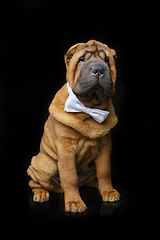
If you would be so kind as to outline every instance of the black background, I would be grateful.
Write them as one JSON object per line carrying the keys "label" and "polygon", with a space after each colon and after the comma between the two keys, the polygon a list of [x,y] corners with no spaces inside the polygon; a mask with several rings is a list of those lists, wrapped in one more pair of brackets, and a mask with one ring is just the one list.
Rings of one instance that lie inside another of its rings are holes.
{"label": "black background", "polygon": [[112,132],[113,147],[112,154],[112,174],[114,182],[122,192],[122,199],[119,217],[126,213],[125,206],[133,213],[136,209],[137,214],[146,212],[147,205],[143,200],[143,190],[149,182],[146,168],[148,164],[147,160],[150,154],[150,134],[149,89],[144,76],[144,68],[142,56],[145,51],[144,37],[145,33],[145,23],[144,18],[140,18],[140,9],[135,6],[126,6],[121,3],[104,6],[101,2],[96,5],[84,3],[73,6],[68,3],[57,3],[53,1],[35,0],[17,0],[13,1],[1,1],[0,14],[1,18],[0,33],[0,114],[1,167],[2,175],[1,185],[7,193],[4,202],[7,203],[8,216],[11,216],[11,209],[17,215],[19,220],[51,219],[44,216],[36,216],[36,210],[33,215],[28,214],[31,210],[29,204],[31,192],[28,186],[28,177],[26,172],[32,156],[38,154],[40,141],[43,131],[43,126],[48,116],[48,108],[56,92],[65,82],[65,66],[63,57],[70,46],[79,42],[86,42],[91,39],[99,40],[117,51],[117,76],[116,91],[113,102],[119,122]]}

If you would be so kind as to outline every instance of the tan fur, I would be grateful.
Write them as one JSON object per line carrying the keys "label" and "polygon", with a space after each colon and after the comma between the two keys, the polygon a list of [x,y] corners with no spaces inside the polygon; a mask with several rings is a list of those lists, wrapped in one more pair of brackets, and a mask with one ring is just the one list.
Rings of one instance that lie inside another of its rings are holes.
{"label": "tan fur", "polygon": [[[80,212],[85,211],[86,207],[79,194],[79,186],[86,185],[97,187],[97,183],[104,202],[105,201],[114,201],[119,199],[119,193],[115,190],[113,188],[111,181],[111,168],[110,164],[111,144],[111,129],[116,125],[117,121],[111,98],[108,101],[96,106],[89,103],[83,103],[88,106],[105,110],[110,112],[108,116],[104,122],[100,124],[95,121],[92,117],[85,113],[68,113],[64,111],[65,103],[69,95],[65,84],[56,94],[49,108],[50,115],[44,126],[44,133],[41,141],[39,154],[33,157],[27,172],[32,179],[29,184],[33,190],[34,194],[33,200],[42,202],[49,200],[49,195],[48,191],[60,192],[64,191],[65,203],[65,211]],[[115,85],[116,75],[115,63],[112,55],[116,52],[108,48],[108,46],[94,40],[92,40],[87,43],[77,44],[70,48],[65,56],[65,61],[67,69],[67,80],[72,88],[75,82],[76,70],[77,61],[86,51],[97,52],[103,50],[109,58],[110,64],[110,69],[114,85]],[[78,76],[76,80],[78,81]]]}

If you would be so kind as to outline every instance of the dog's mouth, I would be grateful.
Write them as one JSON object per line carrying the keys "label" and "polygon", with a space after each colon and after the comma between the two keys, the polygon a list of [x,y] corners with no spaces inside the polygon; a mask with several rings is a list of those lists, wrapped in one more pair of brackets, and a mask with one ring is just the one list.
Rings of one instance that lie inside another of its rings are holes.
{"label": "dog's mouth", "polygon": [[103,101],[106,101],[108,97],[105,94],[103,87],[98,84],[97,85],[93,87],[90,89],[89,90],[89,91],[81,93],[82,94],[76,94],[75,92],[75,94],[80,101],[84,101],[91,102],[95,104],[99,104]]}

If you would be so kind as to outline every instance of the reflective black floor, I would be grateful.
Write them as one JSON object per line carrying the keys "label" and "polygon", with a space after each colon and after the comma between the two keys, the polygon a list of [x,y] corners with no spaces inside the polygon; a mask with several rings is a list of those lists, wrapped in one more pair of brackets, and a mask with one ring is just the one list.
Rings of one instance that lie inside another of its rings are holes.
{"label": "reflective black floor", "polygon": [[139,220],[141,218],[143,219],[150,215],[151,209],[149,202],[145,200],[144,195],[143,189],[141,187],[142,181],[140,184],[138,178],[136,182],[132,177],[113,177],[112,179],[114,187],[120,192],[121,196],[121,200],[116,203],[103,203],[101,197],[97,189],[89,187],[80,187],[80,193],[83,200],[86,204],[88,208],[86,212],[81,214],[66,213],[64,210],[64,205],[63,194],[51,194],[49,202],[43,203],[34,203],[32,200],[33,195],[31,191],[27,185],[22,189],[16,192],[14,198],[8,198],[6,202],[7,204],[6,210],[6,214],[7,218],[15,220],[15,216],[20,221],[57,221],[62,223],[68,221],[77,221],[100,220],[107,221],[108,219],[115,218],[129,217],[130,218],[137,216]]}

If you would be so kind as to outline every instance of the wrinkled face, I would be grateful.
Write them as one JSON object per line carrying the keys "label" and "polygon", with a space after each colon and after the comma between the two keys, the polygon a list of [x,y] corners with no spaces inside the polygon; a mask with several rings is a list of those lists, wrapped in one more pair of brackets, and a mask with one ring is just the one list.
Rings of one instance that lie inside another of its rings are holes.
{"label": "wrinkled face", "polygon": [[103,101],[107,101],[107,99],[113,95],[113,84],[111,74],[110,75],[109,61],[107,57],[103,51],[99,51],[101,52],[96,52],[94,53],[88,52],[83,56],[79,59],[76,70],[75,75],[75,83],[73,87],[73,91],[77,97],[80,101],[90,101],[94,103],[94,104],[98,104]]}
{"label": "wrinkled face", "polygon": [[[77,53],[76,59],[73,54],[73,59],[71,58],[71,63],[68,67],[67,71],[74,71],[74,74],[72,74],[73,81],[72,84],[72,90],[79,100],[83,102],[90,102],[94,104],[100,104],[101,102],[105,102],[114,94],[115,90],[114,86],[115,78],[113,82],[112,75],[115,77],[113,73],[113,66],[111,75],[111,67],[114,63],[113,55],[107,45],[103,45],[108,47],[107,51],[100,42],[99,45],[94,43],[99,43],[91,39],[87,44],[86,48],[82,45],[79,51],[76,47]],[[111,51],[115,54],[114,50]],[[74,64],[72,62],[73,60]]]}

